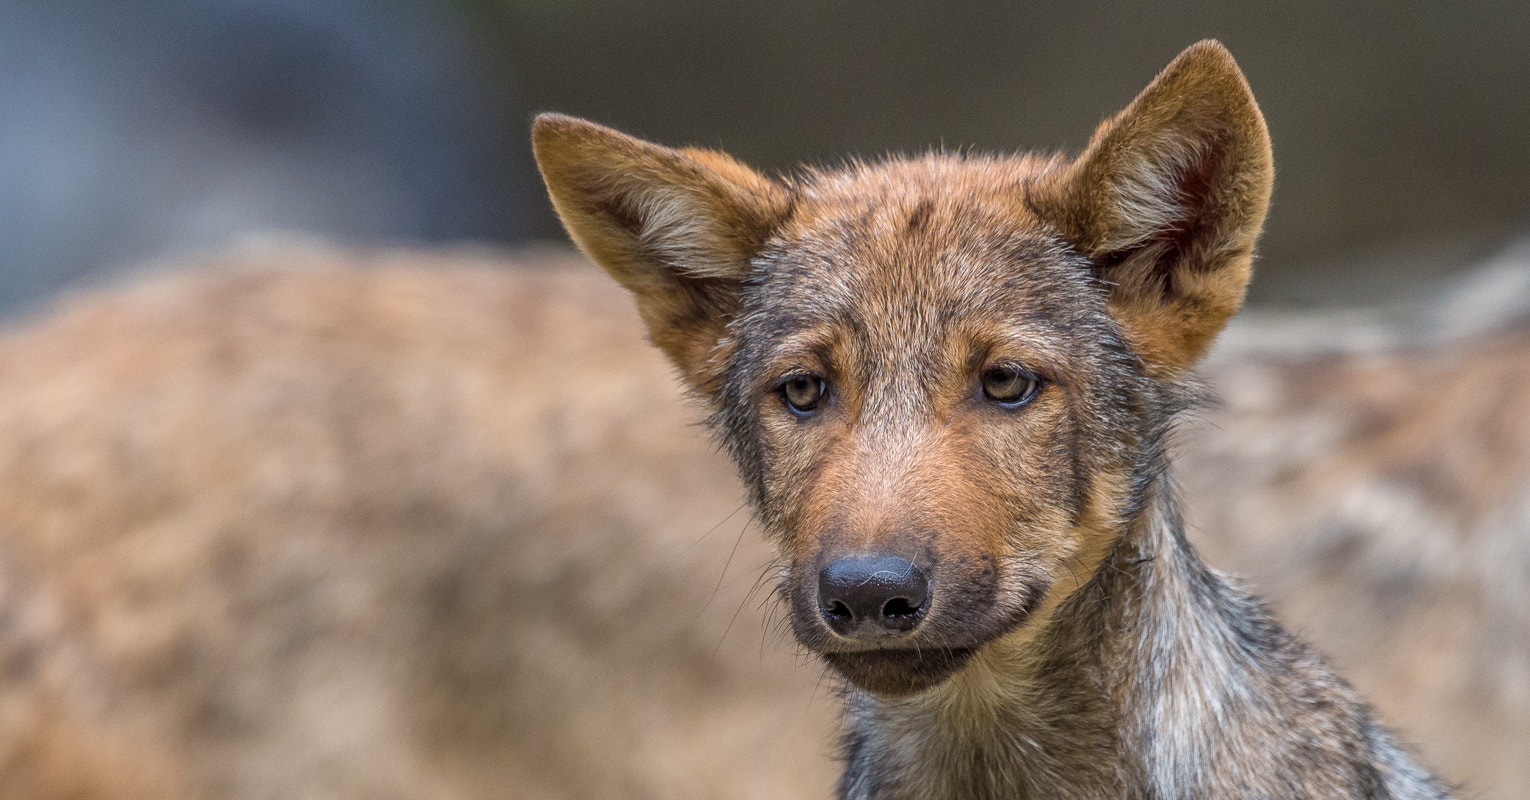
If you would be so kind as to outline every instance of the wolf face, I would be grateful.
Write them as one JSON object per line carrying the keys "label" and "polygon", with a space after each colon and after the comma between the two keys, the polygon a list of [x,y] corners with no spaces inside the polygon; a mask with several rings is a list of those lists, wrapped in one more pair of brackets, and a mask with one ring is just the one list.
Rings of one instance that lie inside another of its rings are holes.
{"label": "wolf face", "polygon": [[717,152],[661,148],[586,122],[545,114],[534,129],[536,152],[555,204],[578,244],[634,293],[650,333],[712,410],[712,424],[733,456],[783,565],[779,580],[797,638],[860,688],[885,697],[917,693],[950,678],[982,647],[1000,638],[1022,639],[1097,570],[1161,464],[1160,433],[1190,396],[1182,377],[1241,301],[1271,184],[1269,145],[1262,119],[1236,66],[1220,45],[1205,42],[1183,53],[1129,108],[1103,124],[1079,157],[927,155],[770,180]]}

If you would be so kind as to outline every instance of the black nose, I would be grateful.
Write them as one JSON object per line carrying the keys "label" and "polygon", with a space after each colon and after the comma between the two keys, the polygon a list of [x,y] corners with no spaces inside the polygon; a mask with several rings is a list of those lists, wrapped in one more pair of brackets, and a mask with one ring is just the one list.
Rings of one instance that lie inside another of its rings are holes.
{"label": "black nose", "polygon": [[913,629],[921,618],[929,596],[929,585],[924,573],[912,563],[900,557],[872,555],[841,558],[829,563],[819,573],[819,603],[821,614],[829,626],[839,635],[856,638],[878,638],[890,634],[905,633]]}

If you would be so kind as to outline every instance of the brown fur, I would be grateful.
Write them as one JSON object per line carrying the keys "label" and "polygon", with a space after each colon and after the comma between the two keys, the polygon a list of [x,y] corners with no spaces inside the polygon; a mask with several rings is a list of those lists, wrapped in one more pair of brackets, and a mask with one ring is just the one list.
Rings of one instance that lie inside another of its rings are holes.
{"label": "brown fur", "polygon": [[[1037,211],[1056,225],[1091,260],[1108,263],[1112,310],[1133,346],[1148,363],[1178,373],[1201,358],[1214,337],[1241,304],[1251,273],[1253,249],[1273,187],[1272,156],[1266,126],[1243,77],[1224,48],[1202,44],[1190,48],[1128,107],[1099,128],[1083,153],[1066,167],[1039,180]],[[1166,262],[1173,258],[1181,266],[1171,270]]]}
{"label": "brown fur", "polygon": [[[1247,85],[1226,50],[1208,41],[1186,50],[1074,160],[926,155],[771,181],[736,167],[710,173],[704,161],[564,117],[539,118],[533,140],[550,192],[574,239],[635,293],[654,341],[667,349],[714,411],[712,423],[737,463],[768,536],[784,561],[779,583],[798,639],[848,681],[844,798],[1321,796],[1441,798],[1448,793],[1403,753],[1349,689],[1243,591],[1205,568],[1186,540],[1165,467],[1165,436],[1195,395],[1183,376],[1241,302],[1272,181],[1268,137]],[[990,393],[990,375],[1026,375],[1024,399],[1008,403]],[[652,313],[680,301],[703,316]],[[842,593],[886,592],[865,603]]]}
{"label": "brown fur", "polygon": [[[954,276],[965,266],[950,255],[952,240],[986,228],[997,233],[972,245],[993,260],[1023,259],[1054,245],[1042,233],[1051,223],[1105,274],[1111,310],[1146,361],[1172,375],[1192,362],[1241,301],[1255,237],[1268,201],[1272,174],[1265,126],[1240,75],[1220,46],[1192,47],[1127,110],[1103,125],[1083,155],[1069,164],[1051,158],[959,159],[932,156],[804,177],[792,193],[719,154],[669,150],[571,119],[546,114],[538,122],[534,143],[553,198],[576,241],[636,295],[654,342],[671,355],[706,399],[720,401],[716,372],[734,355],[726,328],[735,315],[740,284],[770,236],[822,254],[848,268],[823,289],[860,304],[855,318],[794,332],[800,341],[760,374],[778,375],[812,351],[849,340],[844,325],[886,325],[864,339],[885,344],[906,335],[908,298],[933,308],[1014,301],[995,292],[988,297],[918,296],[920,275],[903,264],[937,263]],[[1027,499],[1007,497],[1009,486],[1044,487],[1043,471],[1005,477],[962,473],[967,465],[990,467],[970,457],[985,429],[979,422],[969,432],[955,426],[946,439],[914,449],[923,461],[887,468],[905,485],[865,486],[861,464],[842,436],[824,432],[824,450],[800,451],[801,463],[785,460],[772,473],[779,484],[813,488],[823,494],[782,499],[779,505],[801,509],[767,530],[813,531],[813,535],[782,546],[791,563],[822,563],[842,535],[864,548],[909,533],[874,517],[917,521],[928,530],[950,530],[941,540],[953,560],[977,571],[1004,559],[1009,547],[984,511]],[[1022,550],[1048,554],[1035,567],[1054,588],[1045,605],[1052,606],[1103,558],[1125,475],[1073,490],[1099,499],[1079,512],[1062,511],[1079,497],[1058,495],[1025,513],[1052,518],[1041,529],[1071,527],[1083,537],[1043,537]],[[946,346],[948,361],[983,348],[1006,348],[1020,363],[1063,363],[1063,353],[1034,350],[1063,333],[1040,323],[1027,329],[965,329]],[[947,419],[966,399],[960,375],[927,413]],[[820,372],[870,361],[868,352],[821,352]],[[860,416],[861,391],[847,381],[835,425]],[[701,317],[666,310],[702,293],[733,292],[709,301]],[[910,506],[889,508],[878,496],[835,503],[834,494],[903,494]],[[826,463],[833,472],[805,481],[809,463]],[[888,364],[917,357],[908,352],[891,352]],[[1059,315],[1043,305],[1030,313],[1038,317]],[[1024,598],[1014,597],[1009,606],[1021,612]],[[708,163],[726,164],[726,170],[708,172]]]}

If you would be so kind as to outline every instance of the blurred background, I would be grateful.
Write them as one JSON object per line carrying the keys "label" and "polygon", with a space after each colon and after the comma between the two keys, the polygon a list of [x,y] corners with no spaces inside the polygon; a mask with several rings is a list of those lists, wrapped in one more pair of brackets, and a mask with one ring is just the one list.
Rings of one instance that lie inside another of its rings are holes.
{"label": "blurred background", "polygon": [[1262,303],[1307,304],[1404,296],[1424,278],[1487,258],[1530,226],[1530,58],[1530,5],[1512,2],[1346,4],[1325,2],[1189,3],[654,0],[626,3],[575,0],[8,0],[0,11],[0,314],[12,315],[56,291],[144,259],[266,231],[301,232],[352,243],[512,242],[561,238],[530,161],[525,134],[531,114],[547,109],[585,116],[661,142],[719,146],[764,169],[926,148],[1079,149],[1098,120],[1125,104],[1179,49],[1204,36],[1221,38],[1240,60],[1268,117],[1280,176],[1253,298]]}

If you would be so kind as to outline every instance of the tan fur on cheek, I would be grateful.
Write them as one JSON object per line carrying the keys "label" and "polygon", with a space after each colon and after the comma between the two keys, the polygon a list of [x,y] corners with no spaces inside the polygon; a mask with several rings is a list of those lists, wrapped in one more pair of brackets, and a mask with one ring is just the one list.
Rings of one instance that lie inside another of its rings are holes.
{"label": "tan fur on cheek", "polygon": [[838,408],[825,413],[824,418],[808,421],[796,419],[784,406],[780,397],[773,394],[760,400],[763,431],[768,443],[772,467],[764,480],[766,531],[779,556],[791,563],[801,563],[821,548],[820,540],[831,526],[835,490],[854,479],[846,474],[849,461],[844,456],[849,449],[842,412]]}
{"label": "tan fur on cheek", "polygon": [[1071,526],[1053,553],[1055,559],[1050,570],[1053,580],[1046,597],[1037,609],[1031,624],[1007,638],[1013,646],[1029,640],[1034,633],[1045,628],[1055,611],[1093,578],[1118,540],[1121,520],[1116,510],[1124,498],[1128,475],[1121,473],[1101,477],[1091,490],[1088,504],[1076,525]]}

